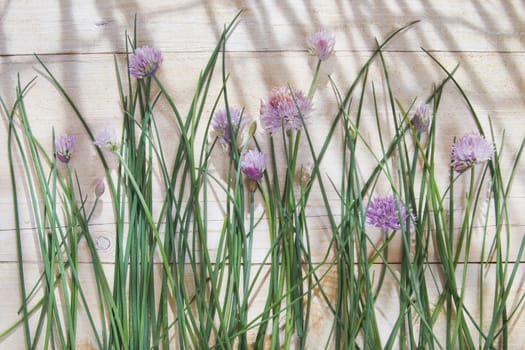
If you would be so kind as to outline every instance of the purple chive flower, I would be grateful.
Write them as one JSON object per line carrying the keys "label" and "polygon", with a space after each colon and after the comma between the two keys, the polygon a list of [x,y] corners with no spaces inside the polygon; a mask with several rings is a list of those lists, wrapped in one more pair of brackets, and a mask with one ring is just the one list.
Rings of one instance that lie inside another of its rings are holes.
{"label": "purple chive flower", "polygon": [[74,149],[77,142],[77,139],[75,135],[71,135],[65,134],[55,139],[55,155],[57,159],[64,163],[68,163],[70,160]]}
{"label": "purple chive flower", "polygon": [[283,127],[285,131],[300,130],[303,126],[303,121],[307,120],[312,110],[312,104],[309,98],[300,90],[291,90],[287,87],[279,87],[271,90],[270,95],[267,101],[261,100],[260,114],[265,129],[272,134],[278,131]]}
{"label": "purple chive flower", "polygon": [[386,197],[377,197],[370,201],[366,216],[366,220],[368,224],[384,230],[399,230],[406,221],[408,217],[408,213],[402,203],[401,203],[392,196]]}
{"label": "purple chive flower", "polygon": [[492,143],[488,141],[481,135],[470,133],[472,134],[467,134],[455,141],[452,147],[452,158],[451,165],[456,172],[461,173],[472,166],[492,159],[494,152],[494,147]]}
{"label": "purple chive flower", "polygon": [[119,144],[115,128],[103,128],[98,131],[96,135],[94,144],[99,147],[107,149],[113,152],[117,152]]}
{"label": "purple chive flower", "polygon": [[431,106],[428,104],[421,104],[416,110],[412,119],[412,123],[414,127],[418,132],[422,133],[427,131],[430,123]]}
{"label": "purple chive flower", "polygon": [[160,50],[146,46],[136,49],[133,55],[131,55],[129,62],[129,70],[131,75],[138,79],[140,79],[153,76],[158,69],[162,61],[162,55]]}
{"label": "purple chive flower", "polygon": [[232,136],[230,131],[233,130],[234,134],[233,139],[236,139],[236,134],[246,123],[246,118],[244,118],[241,110],[234,108],[230,107],[229,109],[230,119],[228,119],[228,114],[226,109],[218,110],[214,115],[211,122],[211,131],[210,133],[213,138],[218,138],[218,141],[221,145],[226,146],[230,144],[232,140]]}
{"label": "purple chive flower", "polygon": [[332,32],[320,31],[309,36],[307,40],[308,47],[311,54],[317,56],[319,60],[323,61],[329,58],[333,51],[335,43],[335,37]]}
{"label": "purple chive flower", "polygon": [[247,178],[256,182],[261,180],[266,167],[267,156],[263,153],[255,150],[248,150],[244,155],[241,162],[241,170]]}

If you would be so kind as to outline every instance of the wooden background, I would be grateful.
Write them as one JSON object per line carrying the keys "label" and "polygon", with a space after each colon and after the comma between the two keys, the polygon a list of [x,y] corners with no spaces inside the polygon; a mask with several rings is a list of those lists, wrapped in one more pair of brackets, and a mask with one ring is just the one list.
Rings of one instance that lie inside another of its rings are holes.
{"label": "wooden background", "polygon": [[[158,74],[181,107],[187,106],[197,78],[226,23],[230,21],[241,7],[244,11],[227,44],[231,104],[244,107],[248,114],[257,116],[260,101],[272,87],[289,84],[307,90],[316,61],[305,50],[306,37],[318,29],[334,31],[337,39],[335,56],[324,64],[314,100],[315,112],[311,122],[316,129],[316,143],[321,145],[335,107],[326,75],[330,74],[341,87],[351,82],[374,48],[376,39],[384,38],[395,29],[413,20],[422,21],[395,39],[388,47],[386,55],[396,96],[407,106],[415,97],[420,101],[430,93],[433,84],[445,76],[420,48],[428,49],[449,69],[460,63],[456,76],[487,127],[487,116],[491,116],[498,142],[505,130],[503,165],[510,164],[525,133],[525,2],[521,0],[443,0],[430,2],[415,0],[304,1],[294,0],[228,0],[128,1],[0,0],[0,96],[9,104],[13,103],[18,72],[23,83],[36,76],[37,80],[27,97],[28,112],[35,132],[47,149],[52,150],[51,133],[73,133],[79,136],[78,150],[71,164],[79,173],[82,184],[88,192],[102,173],[93,148],[82,136],[82,130],[71,109],[47,80],[33,54],[38,53],[69,92],[93,129],[107,125],[120,126],[120,113],[112,55],[124,53],[124,31],[133,29],[133,17],[137,14],[139,44],[154,46],[163,51],[165,60]],[[10,186],[5,143],[0,152],[0,229],[0,332],[16,321],[19,302],[12,196]],[[440,111],[441,125],[438,133],[443,141],[437,159],[448,173],[448,160],[453,137],[475,129],[464,102],[453,88],[446,90]],[[521,162],[509,202],[512,229],[511,256],[515,255],[525,231],[525,216],[520,208],[525,202],[525,165]],[[110,271],[113,258],[113,244],[111,203],[106,201],[97,213],[93,227],[102,258]],[[25,196],[21,196],[24,253],[29,280],[40,272],[39,255]],[[310,216],[319,217],[312,229],[314,260],[319,261],[325,253],[329,236],[321,208],[320,196],[314,194]],[[510,327],[512,349],[522,349],[525,342],[525,311],[521,310]],[[386,335],[393,321],[387,316],[398,298],[395,283],[391,282],[392,293],[380,306]],[[221,200],[210,202],[212,218],[210,237],[218,236],[222,217]],[[0,349],[17,349],[22,347],[22,329],[0,340]],[[511,301],[516,301],[524,292],[525,260],[520,269]],[[477,271],[481,242],[473,241],[471,260],[465,268]],[[255,245],[256,261],[264,255],[270,244],[262,233]],[[316,308],[318,337],[322,338],[326,310],[320,305]],[[477,273],[471,273],[471,301],[475,306],[478,290]],[[325,174],[334,165],[338,169],[337,156],[329,153],[323,164]],[[89,260],[87,252],[80,258],[86,266],[83,278],[90,280]],[[90,337],[88,333],[80,341],[79,348],[89,348]],[[162,135],[169,140],[172,126],[168,121]],[[6,141],[5,119],[0,128],[0,140]],[[393,253],[389,256],[393,264],[399,261],[394,242]],[[381,83],[381,75],[373,70],[370,79]],[[492,283],[494,276],[490,272],[484,283]],[[329,197],[336,202],[336,193],[330,193]],[[364,113],[372,117],[371,108]],[[215,166],[220,171],[220,160]]]}

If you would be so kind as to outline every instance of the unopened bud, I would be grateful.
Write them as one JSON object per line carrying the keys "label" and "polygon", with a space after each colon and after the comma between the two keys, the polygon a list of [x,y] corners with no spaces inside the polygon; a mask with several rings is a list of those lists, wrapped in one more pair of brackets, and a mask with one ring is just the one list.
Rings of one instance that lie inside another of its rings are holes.
{"label": "unopened bud", "polygon": [[301,186],[305,187],[310,183],[311,179],[313,164],[309,162],[301,165],[301,169],[297,173],[296,177],[299,182]]}
{"label": "unopened bud", "polygon": [[257,123],[258,122],[254,121],[250,124],[249,133],[250,137],[253,137],[257,129]]}
{"label": "unopened bud", "polygon": [[257,181],[247,178],[246,177],[245,182],[246,186],[249,191],[253,193],[254,192],[257,190]]}
{"label": "unopened bud", "polygon": [[105,191],[105,185],[104,180],[105,179],[101,178],[97,181],[97,183],[95,187],[95,193],[97,198],[101,197]]}

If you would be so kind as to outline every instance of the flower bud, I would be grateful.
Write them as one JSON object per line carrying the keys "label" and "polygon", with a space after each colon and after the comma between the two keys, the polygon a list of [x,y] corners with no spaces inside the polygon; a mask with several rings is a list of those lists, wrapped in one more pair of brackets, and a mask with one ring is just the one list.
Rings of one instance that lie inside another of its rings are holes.
{"label": "flower bud", "polygon": [[296,177],[296,179],[302,187],[305,187],[310,183],[312,174],[313,164],[309,162],[301,165],[301,169],[297,172]]}
{"label": "flower bud", "polygon": [[245,184],[248,190],[253,193],[254,192],[257,190],[257,181],[254,180],[250,178],[245,178]]}
{"label": "flower bud", "polygon": [[249,129],[249,133],[250,137],[253,137],[254,136],[257,129],[257,122],[253,121],[250,125]]}
{"label": "flower bud", "polygon": [[105,185],[104,180],[105,179],[101,178],[97,181],[95,188],[95,193],[97,198],[101,197],[105,191]]}

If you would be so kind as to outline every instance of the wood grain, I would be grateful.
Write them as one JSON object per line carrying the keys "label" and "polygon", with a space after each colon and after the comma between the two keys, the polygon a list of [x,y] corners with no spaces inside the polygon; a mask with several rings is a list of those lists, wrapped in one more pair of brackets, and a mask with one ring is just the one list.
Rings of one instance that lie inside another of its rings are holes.
{"label": "wood grain", "polygon": [[338,39],[337,50],[361,51],[374,49],[374,38],[381,39],[397,28],[412,21],[421,20],[417,26],[390,48],[394,50],[418,50],[420,46],[437,51],[497,51],[510,52],[523,50],[525,8],[520,1],[508,1],[488,0],[484,2],[447,0],[423,4],[416,1],[392,2],[387,0],[350,2],[333,0],[318,2],[235,0],[205,1],[181,0],[175,4],[168,0],[157,0],[148,2],[128,1],[104,2],[91,1],[59,2],[51,0],[43,0],[37,7],[28,1],[16,1],[2,0],[0,4],[2,26],[0,30],[0,55],[17,55],[37,53],[92,53],[124,51],[124,31],[133,32],[133,21],[136,14],[140,42],[156,46],[167,52],[182,51],[209,51],[215,44],[225,24],[231,20],[240,9],[245,10],[227,48],[236,51],[291,51],[304,50],[305,36],[321,28],[333,31]]}

